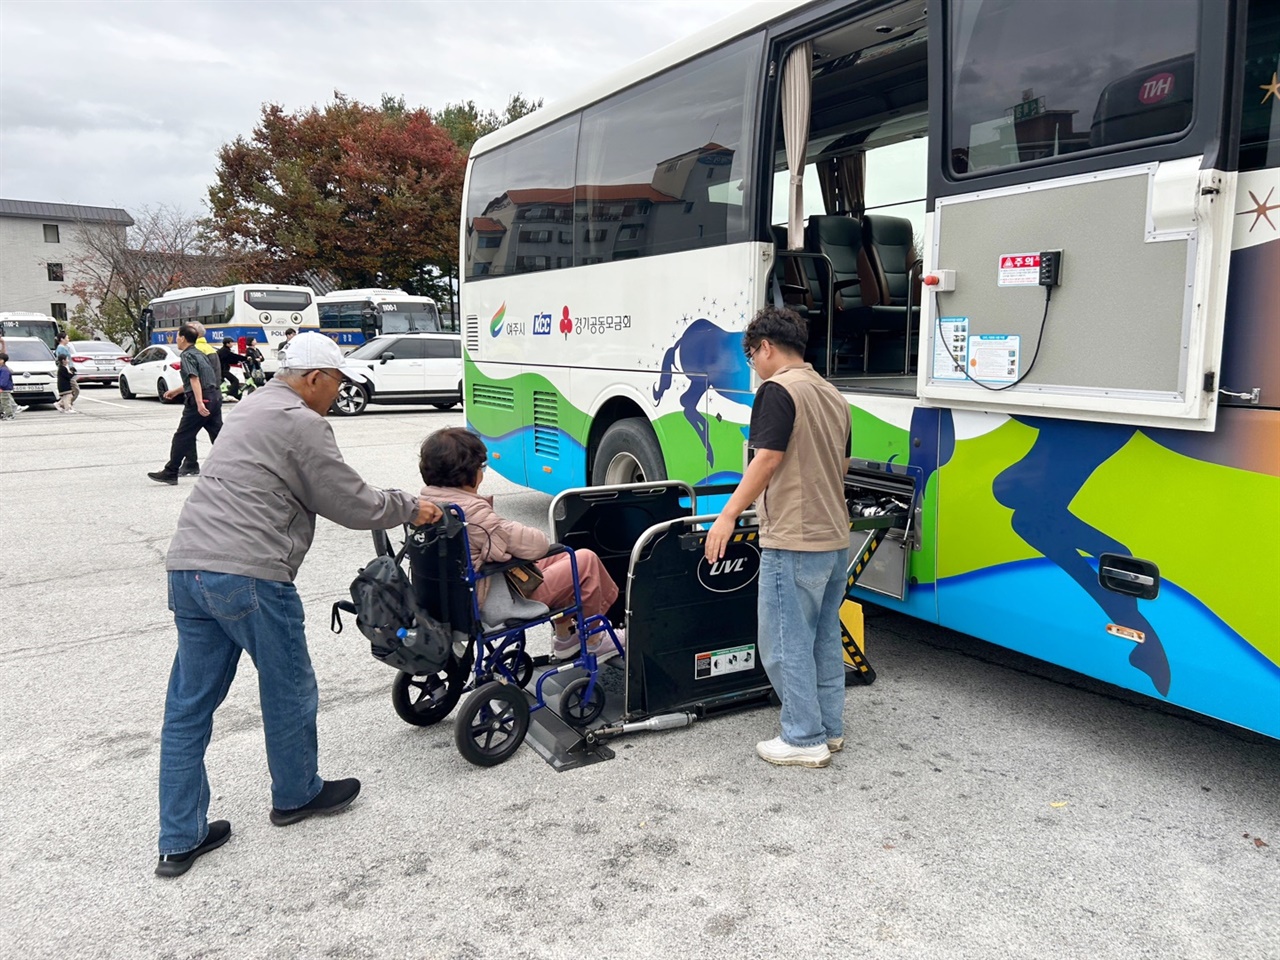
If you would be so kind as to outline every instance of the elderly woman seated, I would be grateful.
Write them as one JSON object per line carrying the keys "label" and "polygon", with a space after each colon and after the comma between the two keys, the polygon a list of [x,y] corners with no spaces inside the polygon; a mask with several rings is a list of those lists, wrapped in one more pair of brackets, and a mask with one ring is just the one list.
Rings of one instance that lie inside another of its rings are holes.
{"label": "elderly woman seated", "polygon": [[[574,599],[572,568],[568,554],[559,554],[541,560],[551,544],[545,532],[500,516],[493,508],[493,498],[478,494],[488,460],[487,446],[475,435],[462,428],[445,428],[429,434],[420,447],[420,473],[425,484],[420,495],[433,501],[456,503],[463,511],[467,521],[472,564],[477,571],[484,563],[502,563],[515,559],[536,560],[544,581],[530,597],[554,609],[570,605]],[[588,549],[575,550],[584,617],[605,614],[618,597],[619,589],[596,554]],[[563,618],[554,623],[555,637],[552,656],[557,659],[574,659],[581,649],[575,625]],[[589,638],[587,650],[603,660],[618,652],[607,634],[601,633]],[[477,584],[481,605],[491,582],[487,578]],[[620,642],[624,640],[623,630],[614,630]]]}

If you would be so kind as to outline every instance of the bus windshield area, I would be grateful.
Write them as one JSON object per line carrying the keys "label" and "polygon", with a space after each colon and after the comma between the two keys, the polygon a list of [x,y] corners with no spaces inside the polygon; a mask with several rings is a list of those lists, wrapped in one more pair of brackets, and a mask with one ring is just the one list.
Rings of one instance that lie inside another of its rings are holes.
{"label": "bus windshield area", "polygon": [[6,319],[0,322],[0,336],[9,337],[35,337],[39,339],[51,350],[56,347],[58,335],[60,331],[58,323],[52,319],[38,319],[26,320]]}
{"label": "bus windshield area", "polygon": [[439,317],[435,305],[429,302],[402,301],[404,302],[390,302],[379,304],[379,333],[440,332],[441,328]]}

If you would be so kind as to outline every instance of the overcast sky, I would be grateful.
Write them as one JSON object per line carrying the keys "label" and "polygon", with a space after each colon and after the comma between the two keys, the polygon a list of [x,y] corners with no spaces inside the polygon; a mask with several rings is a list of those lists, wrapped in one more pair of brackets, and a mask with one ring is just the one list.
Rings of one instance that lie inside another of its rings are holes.
{"label": "overcast sky", "polygon": [[565,0],[555,2],[332,0],[167,0],[0,0],[0,196],[11,199],[122,207],[131,211],[163,203],[203,215],[219,146],[253,130],[264,102],[279,103],[290,112],[329,102],[334,91],[376,105],[383,93],[404,97],[409,106],[442,107],[445,103],[472,99],[482,108],[501,109],[514,91],[551,103],[666,45],[699,30],[745,5],[743,0]]}

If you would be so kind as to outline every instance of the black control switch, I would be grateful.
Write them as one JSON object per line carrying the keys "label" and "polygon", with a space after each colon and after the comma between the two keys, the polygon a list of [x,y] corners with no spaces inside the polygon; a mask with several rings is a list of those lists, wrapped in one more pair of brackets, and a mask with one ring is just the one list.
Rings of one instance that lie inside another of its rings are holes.
{"label": "black control switch", "polygon": [[1045,287],[1054,287],[1060,284],[1062,254],[1061,250],[1040,251],[1040,262],[1038,284]]}

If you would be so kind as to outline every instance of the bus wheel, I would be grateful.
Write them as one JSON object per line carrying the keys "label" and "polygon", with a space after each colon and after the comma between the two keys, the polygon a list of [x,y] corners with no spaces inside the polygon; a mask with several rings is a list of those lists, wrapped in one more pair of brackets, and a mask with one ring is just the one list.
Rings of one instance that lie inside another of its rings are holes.
{"label": "bus wheel", "polygon": [[368,394],[363,386],[348,381],[343,383],[335,400],[333,406],[334,411],[340,415],[347,416],[357,415],[364,411],[368,403]]}
{"label": "bus wheel", "polygon": [[594,459],[591,481],[593,485],[611,485],[662,480],[667,478],[663,456],[653,429],[645,418],[630,418],[616,422],[608,428],[601,440]]}

